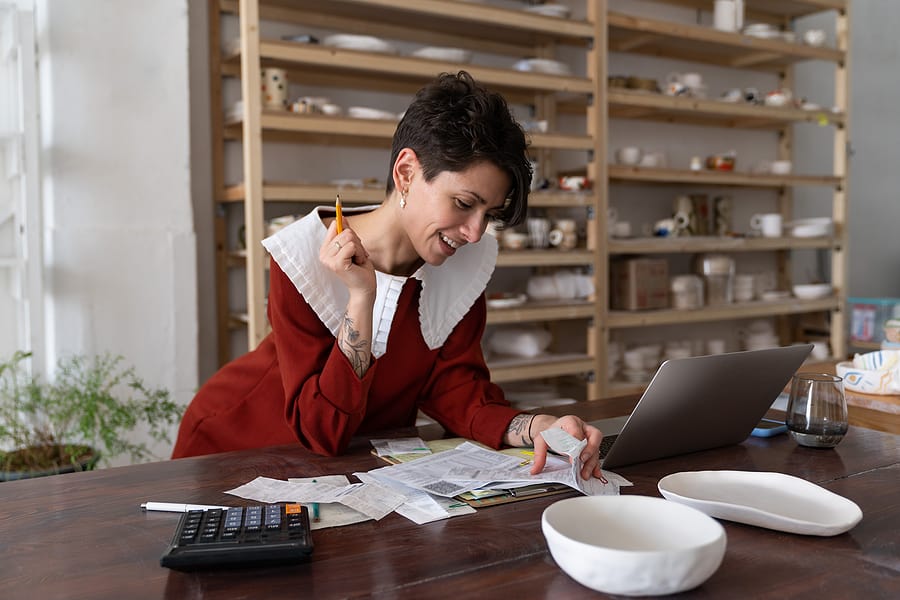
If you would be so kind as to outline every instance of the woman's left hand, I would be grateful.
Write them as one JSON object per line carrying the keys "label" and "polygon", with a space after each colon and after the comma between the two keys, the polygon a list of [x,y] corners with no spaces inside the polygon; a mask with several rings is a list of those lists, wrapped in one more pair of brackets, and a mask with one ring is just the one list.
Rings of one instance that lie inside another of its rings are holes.
{"label": "woman's left hand", "polygon": [[549,447],[540,432],[554,427],[563,429],[577,439],[581,440],[586,439],[587,443],[581,452],[582,467],[580,475],[585,481],[592,476],[602,478],[600,463],[599,450],[603,435],[597,428],[586,423],[577,416],[569,415],[558,418],[550,415],[535,415],[531,428],[531,433],[533,437],[534,455],[534,460],[531,472],[532,476],[542,471],[546,463],[547,454]]}

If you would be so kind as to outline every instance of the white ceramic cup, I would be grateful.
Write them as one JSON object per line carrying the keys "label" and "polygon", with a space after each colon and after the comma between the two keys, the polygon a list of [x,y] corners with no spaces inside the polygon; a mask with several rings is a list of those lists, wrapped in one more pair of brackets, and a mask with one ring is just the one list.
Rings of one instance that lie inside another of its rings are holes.
{"label": "white ceramic cup", "polygon": [[547,248],[550,244],[549,235],[551,225],[549,219],[543,218],[528,218],[526,221],[528,231],[530,246],[537,249]]}
{"label": "white ceramic cup", "polygon": [[791,173],[792,169],[792,162],[789,160],[777,160],[769,163],[769,169],[772,174],[785,175]]}
{"label": "white ceramic cup", "polygon": [[810,29],[803,33],[803,39],[806,44],[817,47],[823,45],[826,40],[826,32],[821,29]]}
{"label": "white ceramic cup", "polygon": [[639,147],[631,146],[627,146],[618,149],[616,152],[616,158],[619,163],[629,165],[635,165],[639,163],[642,157],[643,153]]}
{"label": "white ceramic cup", "polygon": [[563,250],[569,250],[573,249],[577,246],[578,238],[576,230],[576,223],[574,219],[560,219],[555,222],[554,227],[548,234],[550,244]]}
{"label": "white ceramic cup", "polygon": [[277,68],[267,68],[261,70],[262,99],[263,103],[267,108],[283,110],[287,108],[288,84],[287,74],[285,69]]}
{"label": "white ceramic cup", "polygon": [[723,31],[735,32],[741,29],[743,22],[743,0],[715,0],[713,14],[713,28]]}
{"label": "white ceramic cup", "polygon": [[750,225],[753,230],[758,232],[764,237],[774,238],[782,236],[782,226],[783,222],[782,215],[778,213],[765,213],[763,214],[756,214],[751,217]]}
{"label": "white ceramic cup", "polygon": [[524,249],[527,245],[529,237],[527,234],[511,230],[507,230],[503,232],[501,240],[504,248],[510,250],[519,250]]}
{"label": "white ceramic cup", "polygon": [[618,221],[613,224],[612,231],[612,236],[618,238],[626,238],[632,236],[632,227],[630,221]]}

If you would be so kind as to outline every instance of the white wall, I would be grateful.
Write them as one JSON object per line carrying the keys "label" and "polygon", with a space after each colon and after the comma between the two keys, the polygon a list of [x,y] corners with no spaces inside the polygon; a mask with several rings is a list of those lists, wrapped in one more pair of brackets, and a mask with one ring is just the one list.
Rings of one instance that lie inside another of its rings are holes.
{"label": "white wall", "polygon": [[853,0],[852,5],[851,60],[851,137],[853,152],[850,171],[849,260],[849,296],[900,298],[900,171],[900,77],[898,73],[900,62],[900,3]]}
{"label": "white wall", "polygon": [[[197,278],[191,188],[187,0],[83,0],[76,2],[41,0],[38,4],[44,184],[47,251],[48,325],[48,361],[73,353],[113,353],[123,355],[149,384],[168,388],[180,402],[188,402],[197,386]],[[167,458],[170,447],[158,449]]]}

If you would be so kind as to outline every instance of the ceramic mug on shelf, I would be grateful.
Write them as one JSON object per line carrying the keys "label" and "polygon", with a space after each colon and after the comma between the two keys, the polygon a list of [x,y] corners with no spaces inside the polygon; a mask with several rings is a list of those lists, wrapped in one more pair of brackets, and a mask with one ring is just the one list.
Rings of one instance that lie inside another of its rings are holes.
{"label": "ceramic mug on shelf", "polygon": [[540,217],[533,217],[526,220],[530,244],[531,248],[540,249],[547,248],[550,244],[549,237],[550,227],[550,223],[549,219]]}
{"label": "ceramic mug on shelf", "polygon": [[714,0],[713,23],[714,28],[723,31],[736,32],[741,30],[743,26],[744,14],[744,4],[743,0]]}
{"label": "ceramic mug on shelf", "polygon": [[573,219],[560,219],[555,222],[554,227],[548,234],[550,244],[563,250],[569,250],[574,249],[577,245],[578,239],[578,235],[576,231],[576,221]]}
{"label": "ceramic mug on shelf", "polygon": [[627,146],[618,149],[615,154],[617,160],[620,164],[629,165],[635,165],[639,163],[642,157],[643,153],[639,147],[631,146]]}
{"label": "ceramic mug on shelf", "polygon": [[766,213],[764,214],[756,214],[751,217],[750,225],[753,230],[759,233],[764,237],[775,238],[782,236],[782,231],[783,219],[781,214],[777,213]]}
{"label": "ceramic mug on shelf", "polygon": [[288,83],[287,74],[285,69],[277,68],[266,68],[261,70],[262,101],[266,108],[282,110],[287,109]]}

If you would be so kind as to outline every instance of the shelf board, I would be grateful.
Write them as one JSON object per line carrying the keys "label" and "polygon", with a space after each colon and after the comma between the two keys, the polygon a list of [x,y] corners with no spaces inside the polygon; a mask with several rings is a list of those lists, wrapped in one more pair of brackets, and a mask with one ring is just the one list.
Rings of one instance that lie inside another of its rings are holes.
{"label": "shelf board", "polygon": [[491,380],[496,383],[500,383],[569,375],[575,375],[594,371],[596,364],[595,358],[582,354],[555,354],[551,355],[542,355],[532,358],[505,357],[492,359],[486,362],[491,373]]}
{"label": "shelf board", "polygon": [[[395,120],[379,119],[363,119],[346,117],[271,111],[267,110],[262,112],[261,123],[264,137],[270,141],[291,141],[318,144],[332,144],[374,146],[389,148],[397,124]],[[589,135],[571,135],[552,133],[530,133],[530,148],[538,148],[564,150],[592,150],[594,141]],[[240,118],[227,122],[225,129],[225,138],[232,140],[241,140],[242,131]]]}
{"label": "shelf board", "polygon": [[583,266],[593,264],[595,259],[594,252],[586,250],[577,250],[565,251],[552,249],[554,250],[501,250],[496,263],[497,267],[559,266]]}
{"label": "shelf board", "polygon": [[652,237],[621,239],[611,238],[608,244],[609,253],[615,255],[638,254],[662,254],[712,252],[745,252],[802,249],[823,249],[839,247],[837,240],[832,237],[798,238],[790,237],[771,238],[760,237],[681,236],[669,238]]}
{"label": "shelf board", "polygon": [[529,193],[528,202],[529,207],[585,207],[594,206],[596,199],[593,192],[574,192],[554,190],[542,190]]}
{"label": "shelf board", "polygon": [[741,68],[767,71],[778,70],[800,61],[820,60],[841,64],[845,59],[845,53],[837,49],[811,46],[779,40],[762,39],[737,33],[719,31],[711,27],[650,19],[609,11],[607,15],[609,46],[610,51],[635,53],[733,68]]}
{"label": "shelf board", "polygon": [[564,302],[558,301],[556,302],[529,302],[519,306],[507,308],[488,308],[487,315],[487,325],[510,323],[561,320],[593,318],[596,309],[592,302],[584,301],[574,301]]}
{"label": "shelf board", "polygon": [[694,310],[681,310],[671,309],[640,311],[610,311],[607,325],[611,328],[624,328],[718,321],[737,319],[838,310],[840,303],[837,298],[830,297],[817,300],[804,300],[794,299],[778,301],[760,301],[741,303],[723,306],[707,306]]}
{"label": "shelf board", "polygon": [[810,123],[818,125],[842,126],[845,120],[844,114],[825,109],[817,110],[808,110],[790,107],[778,107],[728,102],[720,100],[667,95],[659,93],[618,88],[609,88],[607,93],[608,115],[612,118],[648,120],[682,124],[747,129],[778,129],[793,123]]}
{"label": "shelf board", "polygon": [[781,175],[741,172],[730,172],[706,170],[697,171],[663,168],[647,168],[635,166],[608,165],[608,175],[610,180],[620,182],[648,183],[696,185],[739,186],[779,188],[799,185],[837,187],[843,184],[843,178],[835,176],[815,175]]}
{"label": "shelf board", "polygon": [[[847,0],[753,0],[746,4],[747,17],[744,21],[756,20],[767,17],[771,20],[782,20],[786,18],[794,18],[813,14],[828,10],[844,10],[847,5]],[[708,0],[655,0],[663,3],[702,10],[712,10]]]}
{"label": "shelf board", "polygon": [[[435,74],[443,71],[452,72],[464,68],[479,82],[499,91],[522,90],[554,93],[589,94],[593,92],[593,83],[589,78],[581,76],[516,71],[511,68],[486,67],[475,64],[464,64],[374,52],[370,52],[298,42],[265,39],[260,41],[260,56],[264,66],[277,66],[302,74],[340,73],[355,79],[362,77],[377,78],[390,77],[393,82],[409,81],[411,91],[434,79]],[[239,76],[240,52],[227,56],[226,62],[230,64],[229,74]]]}
{"label": "shelf board", "polygon": [[[342,200],[351,203],[365,204],[380,203],[384,198],[384,185],[358,187],[325,183],[265,182],[263,186],[263,196],[266,201],[275,202],[299,202],[330,203],[336,194],[340,192]],[[528,202],[530,207],[588,207],[594,205],[595,199],[592,192],[570,192],[554,190],[532,192],[529,196]],[[223,197],[218,200],[224,203],[237,203],[245,201],[244,184],[236,184],[225,188]]]}
{"label": "shelf board", "polygon": [[[378,204],[384,199],[384,187],[354,187],[323,183],[319,184],[309,184],[286,182],[266,182],[263,186],[263,199],[268,202],[305,202],[321,204],[330,204],[339,192],[342,202],[349,204]],[[239,203],[244,201],[245,196],[244,184],[237,184],[227,187],[224,191],[224,196],[218,200],[224,203]]]}

